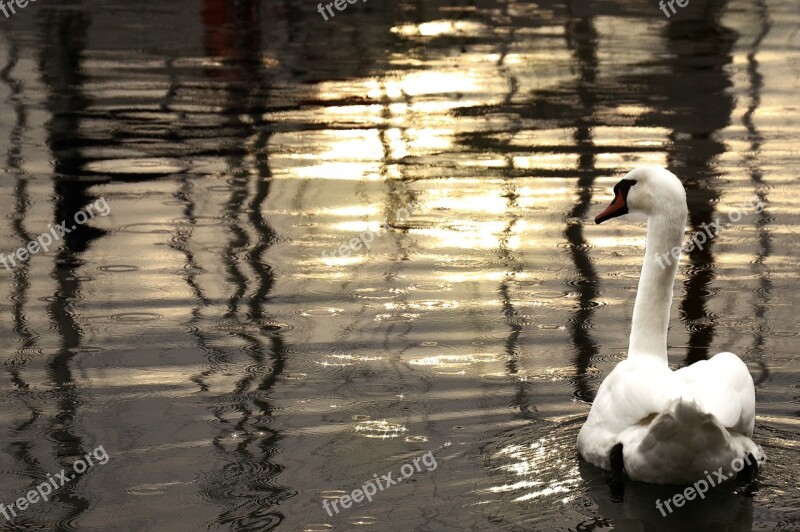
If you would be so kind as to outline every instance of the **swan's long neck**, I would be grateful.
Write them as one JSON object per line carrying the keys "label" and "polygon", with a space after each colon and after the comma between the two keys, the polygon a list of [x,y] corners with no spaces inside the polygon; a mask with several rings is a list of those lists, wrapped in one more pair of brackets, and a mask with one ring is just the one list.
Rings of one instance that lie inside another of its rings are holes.
{"label": "swan's long neck", "polygon": [[667,365],[667,334],[673,291],[673,287],[679,260],[671,254],[673,249],[682,247],[687,212],[684,204],[669,210],[652,215],[648,218],[646,249],[634,307],[633,314],[628,357],[655,357]]}

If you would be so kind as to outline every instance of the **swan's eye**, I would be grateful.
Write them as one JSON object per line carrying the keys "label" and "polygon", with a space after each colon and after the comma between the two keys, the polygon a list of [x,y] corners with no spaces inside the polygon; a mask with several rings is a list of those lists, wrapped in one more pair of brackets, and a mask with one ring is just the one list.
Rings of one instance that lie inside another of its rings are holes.
{"label": "swan's eye", "polygon": [[614,191],[615,195],[621,192],[623,198],[627,201],[627,196],[629,191],[631,187],[635,185],[637,182],[636,180],[626,179],[621,179],[614,187]]}

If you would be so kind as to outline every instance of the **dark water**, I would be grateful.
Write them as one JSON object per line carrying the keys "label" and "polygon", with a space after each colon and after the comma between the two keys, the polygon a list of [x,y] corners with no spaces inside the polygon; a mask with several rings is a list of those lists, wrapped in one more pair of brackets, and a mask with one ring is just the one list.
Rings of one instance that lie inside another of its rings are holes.
{"label": "dark water", "polygon": [[[800,8],[795,0],[692,2],[668,20],[653,2],[410,2],[361,1],[326,23],[312,1],[37,1],[0,23],[0,123],[3,218],[0,249],[6,255],[102,197],[111,211],[75,228],[47,253],[39,253],[10,271],[0,268],[2,356],[0,383],[0,501],[6,505],[102,444],[110,458],[0,526],[3,530],[710,530],[800,530],[797,272],[795,258],[800,250],[800,149]],[[689,193],[691,233],[757,197],[767,208],[729,225],[717,239],[683,257],[675,290],[669,351],[675,367],[730,349],[745,358],[757,382],[756,440],[769,456],[753,499],[722,485],[663,519],[654,506],[678,489],[629,484],[622,500],[612,497],[606,475],[578,460],[574,439],[601,379],[624,357],[644,238],[641,224],[590,224],[620,175],[640,164],[666,165],[681,177]],[[322,506],[378,475],[393,472],[430,450],[437,464],[330,518]],[[355,251],[337,249],[362,234]]]}

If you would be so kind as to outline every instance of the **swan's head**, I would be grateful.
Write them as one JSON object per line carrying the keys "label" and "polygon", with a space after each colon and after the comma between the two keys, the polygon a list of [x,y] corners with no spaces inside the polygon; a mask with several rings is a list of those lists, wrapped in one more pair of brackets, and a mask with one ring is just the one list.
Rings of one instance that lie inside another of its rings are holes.
{"label": "swan's head", "polygon": [[680,215],[681,212],[685,218],[686,208],[686,197],[684,187],[676,176],[664,168],[653,166],[643,166],[633,170],[623,177],[613,188],[614,198],[610,205],[595,217],[595,222],[599,224],[610,219],[628,214],[637,215],[636,218],[646,218],[659,213]]}

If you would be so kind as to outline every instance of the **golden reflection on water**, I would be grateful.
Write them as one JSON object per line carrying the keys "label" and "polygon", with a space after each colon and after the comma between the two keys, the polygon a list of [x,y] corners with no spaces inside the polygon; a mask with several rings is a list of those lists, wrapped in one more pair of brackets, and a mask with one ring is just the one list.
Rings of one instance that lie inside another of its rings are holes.
{"label": "golden reflection on water", "polygon": [[371,362],[384,360],[384,357],[378,356],[360,356],[348,354],[329,354],[324,356],[330,360],[324,360],[316,361],[316,363],[322,366],[340,366],[342,367],[355,365],[361,362]]}
{"label": "golden reflection on water", "polygon": [[528,445],[512,445],[498,451],[497,455],[512,460],[511,464],[502,466],[502,469],[521,479],[515,482],[492,487],[488,491],[492,493],[515,493],[514,502],[524,502],[537,498],[555,495],[557,500],[565,504],[574,498],[571,494],[575,485],[579,484],[581,480],[576,463],[563,464],[562,457],[572,450],[572,442],[565,442],[569,449],[559,449],[555,437],[541,439]]}
{"label": "golden reflection on water", "polygon": [[355,430],[358,434],[367,438],[388,439],[401,437],[408,429],[400,424],[388,422],[384,420],[378,421],[364,421],[355,425]]}

